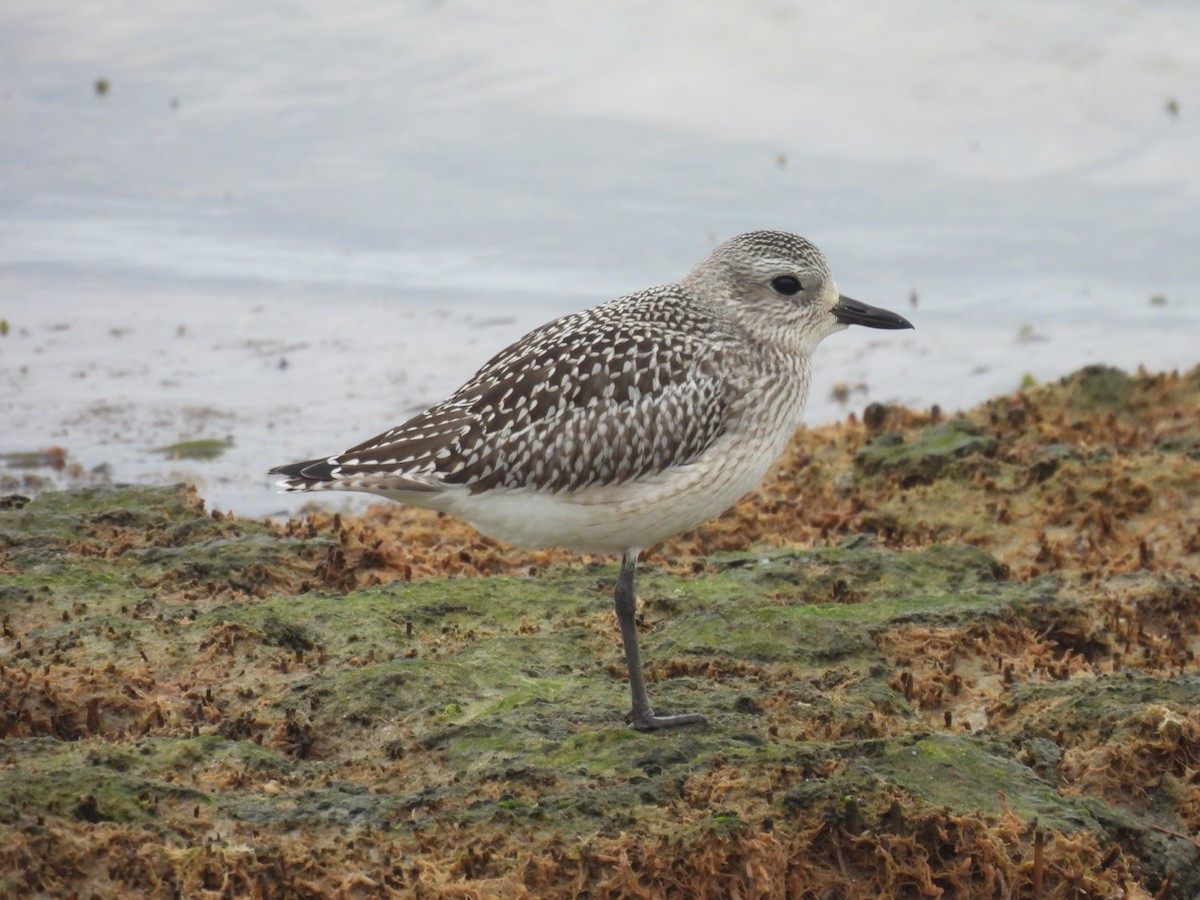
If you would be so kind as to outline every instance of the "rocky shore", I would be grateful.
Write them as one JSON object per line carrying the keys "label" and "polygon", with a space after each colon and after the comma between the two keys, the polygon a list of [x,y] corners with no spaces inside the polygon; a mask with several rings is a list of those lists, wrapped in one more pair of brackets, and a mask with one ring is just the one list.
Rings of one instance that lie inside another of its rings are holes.
{"label": "rocky shore", "polygon": [[391,504],[354,518],[315,513],[282,524],[208,513],[189,487],[103,486],[0,498],[0,896],[197,897],[1195,897],[1200,890],[1200,372],[1136,375],[1096,366],[957,415],[875,406],[839,425],[800,431],[771,481],[720,519],[648,553],[638,582],[651,691],[662,709],[704,712],[709,725],[644,735],[627,728],[623,656],[610,603],[614,561],[506,548],[447,518]]}

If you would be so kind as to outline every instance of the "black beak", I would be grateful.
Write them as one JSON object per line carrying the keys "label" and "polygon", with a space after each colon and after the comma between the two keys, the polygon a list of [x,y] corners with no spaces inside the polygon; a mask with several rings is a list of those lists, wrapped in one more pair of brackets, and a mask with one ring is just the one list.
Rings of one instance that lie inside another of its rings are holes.
{"label": "black beak", "polygon": [[840,296],[839,301],[832,309],[833,316],[840,322],[847,325],[854,324],[883,329],[910,329],[914,327],[907,319],[893,312],[866,304],[845,296]]}

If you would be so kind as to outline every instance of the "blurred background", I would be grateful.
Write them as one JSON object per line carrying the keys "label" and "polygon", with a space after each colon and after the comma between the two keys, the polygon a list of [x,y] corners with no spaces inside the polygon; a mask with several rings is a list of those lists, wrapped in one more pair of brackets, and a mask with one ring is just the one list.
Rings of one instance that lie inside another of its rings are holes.
{"label": "blurred background", "polygon": [[[548,318],[682,275],[719,241],[746,230],[771,227],[805,234],[826,252],[843,293],[908,315],[915,332],[844,331],[821,346],[807,422],[829,422],[876,400],[952,410],[1094,363],[1162,371],[1200,362],[1200,5],[1191,2],[909,0],[885,5],[838,0],[563,4],[544,0],[499,4],[475,0],[143,4],[140,0],[7,0],[0,9],[0,454],[6,489],[75,481],[195,481],[210,505],[250,516],[289,512],[301,501],[273,493],[268,467],[340,450],[382,431],[454,389],[496,350]],[[347,509],[357,501],[331,496],[321,505]]]}

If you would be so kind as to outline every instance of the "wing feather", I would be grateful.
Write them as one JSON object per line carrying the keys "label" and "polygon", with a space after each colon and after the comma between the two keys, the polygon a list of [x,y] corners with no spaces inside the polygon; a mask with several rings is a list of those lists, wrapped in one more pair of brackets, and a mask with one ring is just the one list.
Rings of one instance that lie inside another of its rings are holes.
{"label": "wing feather", "polygon": [[720,353],[732,343],[713,317],[692,310],[678,286],[671,286],[614,301],[548,323],[496,355],[448,399],[392,429],[325,461],[332,480],[351,479],[354,487],[384,490],[414,483],[460,485],[477,492],[497,487],[573,492],[598,484],[617,484],[652,475],[694,460],[726,431],[731,399],[720,375]]}

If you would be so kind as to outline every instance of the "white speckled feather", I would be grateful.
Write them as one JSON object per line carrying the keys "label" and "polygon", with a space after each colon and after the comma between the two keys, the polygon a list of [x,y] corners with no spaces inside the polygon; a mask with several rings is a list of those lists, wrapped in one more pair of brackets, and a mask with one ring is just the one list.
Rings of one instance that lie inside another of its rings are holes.
{"label": "white speckled feather", "polygon": [[721,513],[755,486],[784,447],[799,420],[808,387],[810,354],[822,337],[845,326],[832,311],[840,298],[820,252],[802,237],[775,232],[754,232],[724,243],[679,283],[647,289],[547,323],[496,355],[451,397],[404,423],[339,455],[275,468],[288,491],[357,490],[455,514],[490,535],[524,546],[563,546],[592,552],[624,552],[654,543]]}

